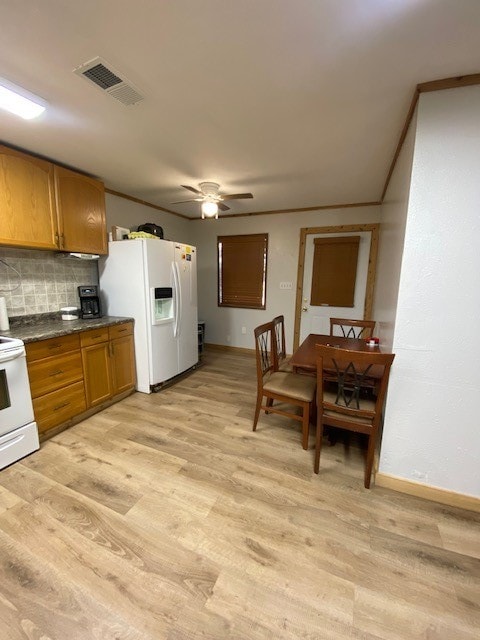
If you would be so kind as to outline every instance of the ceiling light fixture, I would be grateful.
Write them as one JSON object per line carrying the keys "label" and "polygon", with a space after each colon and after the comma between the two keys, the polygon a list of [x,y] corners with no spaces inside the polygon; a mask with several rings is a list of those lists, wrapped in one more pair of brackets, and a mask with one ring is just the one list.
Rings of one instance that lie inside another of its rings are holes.
{"label": "ceiling light fixture", "polygon": [[205,219],[205,217],[218,219],[218,205],[216,202],[209,200],[203,202],[201,206],[202,214],[202,219]]}
{"label": "ceiling light fixture", "polygon": [[35,118],[45,111],[45,101],[24,89],[0,77],[0,108],[10,112],[27,120]]}

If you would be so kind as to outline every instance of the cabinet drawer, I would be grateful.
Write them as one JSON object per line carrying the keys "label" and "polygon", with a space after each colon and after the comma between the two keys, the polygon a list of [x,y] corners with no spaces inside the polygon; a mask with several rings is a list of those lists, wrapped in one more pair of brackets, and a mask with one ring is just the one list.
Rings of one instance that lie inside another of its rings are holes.
{"label": "cabinet drawer", "polygon": [[108,327],[104,327],[106,328],[93,329],[81,333],[80,339],[82,348],[108,341],[109,339]]}
{"label": "cabinet drawer", "polygon": [[80,339],[78,334],[68,335],[26,344],[27,361],[30,362],[44,358],[65,353],[80,349]]}
{"label": "cabinet drawer", "polygon": [[33,399],[33,406],[36,421],[40,434],[70,419],[86,410],[85,394],[83,381],[81,381],[35,399]]}
{"label": "cabinet drawer", "polygon": [[114,338],[122,337],[133,334],[133,322],[129,322],[124,324],[114,325],[109,327],[109,336],[111,340],[116,339]]}
{"label": "cabinet drawer", "polygon": [[83,375],[82,360],[80,350],[69,354],[51,357],[29,363],[28,368],[31,392],[33,398],[49,393],[83,379]]}

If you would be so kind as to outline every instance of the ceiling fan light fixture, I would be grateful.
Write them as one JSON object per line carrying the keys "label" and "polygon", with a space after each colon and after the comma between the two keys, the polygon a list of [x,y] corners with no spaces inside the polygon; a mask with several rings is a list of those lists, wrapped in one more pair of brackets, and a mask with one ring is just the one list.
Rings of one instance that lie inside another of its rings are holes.
{"label": "ceiling fan light fixture", "polygon": [[218,219],[218,204],[213,201],[204,201],[201,206],[202,214],[202,219],[206,218],[204,217]]}

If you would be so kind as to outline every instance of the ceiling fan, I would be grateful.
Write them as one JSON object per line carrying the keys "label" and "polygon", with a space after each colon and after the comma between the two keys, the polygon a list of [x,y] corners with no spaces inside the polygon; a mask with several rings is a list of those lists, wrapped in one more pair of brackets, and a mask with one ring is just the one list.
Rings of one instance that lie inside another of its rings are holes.
{"label": "ceiling fan", "polygon": [[185,185],[180,185],[184,188],[198,195],[196,198],[170,203],[177,204],[187,202],[202,202],[202,220],[206,217],[213,217],[218,218],[218,209],[225,212],[231,208],[224,204],[224,200],[243,199],[253,198],[253,194],[249,193],[227,194],[220,195],[219,192],[220,185],[213,182],[201,182],[198,189]]}

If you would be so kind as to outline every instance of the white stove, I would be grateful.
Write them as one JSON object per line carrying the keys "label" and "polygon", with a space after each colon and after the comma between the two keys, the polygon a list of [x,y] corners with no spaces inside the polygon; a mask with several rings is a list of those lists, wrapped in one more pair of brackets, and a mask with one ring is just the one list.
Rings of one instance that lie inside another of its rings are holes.
{"label": "white stove", "polygon": [[5,467],[31,453],[39,448],[38,430],[35,422],[27,370],[25,348],[23,342],[17,338],[0,337],[0,469]]}

